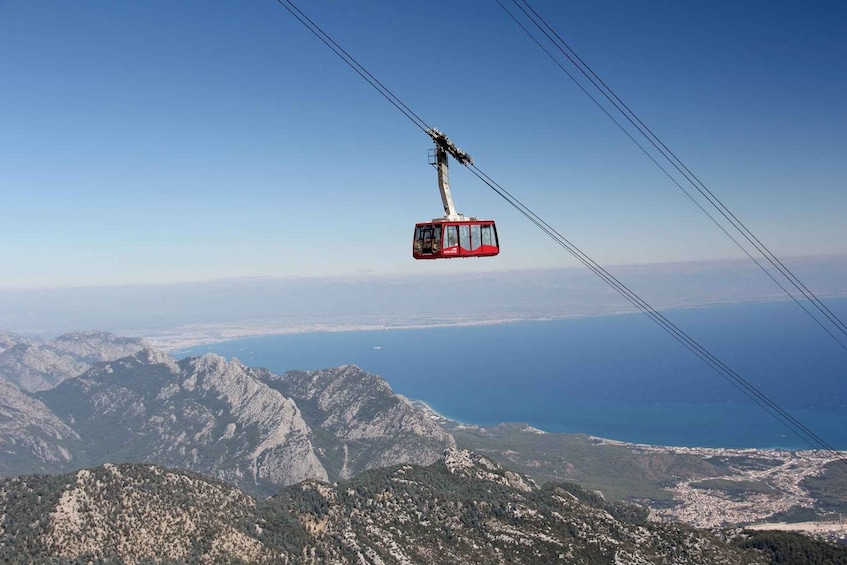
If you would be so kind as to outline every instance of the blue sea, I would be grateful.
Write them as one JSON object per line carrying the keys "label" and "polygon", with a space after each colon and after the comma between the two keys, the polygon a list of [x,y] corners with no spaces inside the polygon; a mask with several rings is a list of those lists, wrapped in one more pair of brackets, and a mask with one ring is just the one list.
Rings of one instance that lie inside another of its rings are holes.
{"label": "blue sea", "polygon": [[[524,422],[549,432],[579,432],[618,440],[659,445],[806,449],[811,447],[641,314],[620,315],[482,326],[281,335],[249,338],[179,350],[178,357],[212,352],[280,373],[290,369],[317,369],[353,363],[386,379],[395,392],[426,402],[442,415],[466,423],[488,425],[503,422]],[[847,449],[847,353],[791,301],[717,306],[663,312],[667,317],[761,391],[836,449]],[[847,319],[847,299],[829,299],[825,303],[843,319]]]}

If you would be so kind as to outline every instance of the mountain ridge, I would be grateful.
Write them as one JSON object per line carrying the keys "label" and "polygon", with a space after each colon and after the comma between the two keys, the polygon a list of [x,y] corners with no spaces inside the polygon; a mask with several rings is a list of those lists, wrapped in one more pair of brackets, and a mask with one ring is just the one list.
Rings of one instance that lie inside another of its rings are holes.
{"label": "mountain ridge", "polygon": [[[292,371],[279,375],[213,354],[179,361],[164,352],[144,346],[131,356],[95,364],[82,376],[66,379],[56,388],[31,394],[0,378],[0,475],[64,472],[105,463],[145,462],[185,469],[232,482],[251,495],[264,496],[302,480],[343,481],[372,469],[400,464],[428,465],[440,459],[445,450],[460,445],[539,481],[573,481],[616,500],[631,500],[651,506],[657,515],[703,527],[781,520],[790,521],[826,520],[846,509],[841,488],[843,472],[826,457],[815,453],[787,453],[636,446],[575,434],[548,434],[522,424],[468,426],[442,418],[424,404],[395,394],[384,380],[353,365],[313,371]],[[67,349],[94,362],[99,331],[64,335]],[[0,334],[10,345],[16,336]]]}
{"label": "mountain ridge", "polygon": [[368,469],[402,463],[429,464],[436,460],[445,448],[456,446],[453,437],[430,418],[420,412],[405,398],[394,393],[384,379],[366,372],[355,365],[343,365],[337,368],[309,371],[289,371],[279,376],[272,375],[268,384],[296,401],[313,429],[320,429],[330,433],[317,436],[322,461],[333,479],[346,479]]}
{"label": "mountain ridge", "polygon": [[646,522],[643,514],[622,505],[613,505],[572,485],[540,487],[519,476],[503,483],[507,471],[487,458],[450,448],[430,466],[400,465],[366,472],[351,480],[330,484],[312,479],[284,488],[267,500],[258,501],[229,485],[191,473],[145,464],[106,465],[59,476],[35,476],[0,479],[0,500],[5,518],[0,524],[0,559],[10,563],[105,562],[134,564],[151,562],[211,562],[372,564],[377,565],[421,563],[461,565],[475,563],[646,563],[764,565],[769,560],[759,551],[739,548],[712,533],[682,525]]}
{"label": "mountain ridge", "polygon": [[[10,475],[31,472],[60,472],[107,463],[153,463],[197,472],[229,481],[252,494],[267,495],[282,486],[311,478],[321,480],[349,478],[363,470],[398,463],[429,464],[439,457],[444,448],[455,445],[452,436],[393,392],[384,380],[351,365],[306,373],[293,372],[281,375],[212,354],[179,360],[138,340],[127,340],[102,332],[78,332],[54,339],[37,351],[62,351],[87,370],[48,389],[27,392],[10,380],[0,379],[0,431],[7,432],[0,440],[0,473]],[[128,356],[110,359],[125,346],[137,350]],[[306,391],[305,377],[315,390]]]}
{"label": "mountain ridge", "polygon": [[0,379],[0,475],[34,473],[60,472],[76,462],[74,455],[80,442],[80,436],[56,415],[41,401],[27,394],[13,383],[4,379]]}
{"label": "mountain ridge", "polygon": [[245,489],[263,491],[308,478],[327,479],[326,472],[315,456],[309,438],[309,430],[294,402],[265,386],[260,378],[268,371],[246,367],[237,360],[229,361],[213,354],[177,361],[165,353],[150,349],[144,349],[132,356],[96,365],[79,377],[67,380],[51,390],[37,394],[63,420],[71,423],[87,443],[86,458],[91,462],[118,461],[154,462],[167,466],[188,469],[229,481]]}
{"label": "mountain ridge", "polygon": [[42,342],[7,333],[0,335],[0,377],[10,381],[27,392],[36,392],[53,388],[65,380],[80,375],[96,363],[126,357],[150,345],[142,339],[122,337],[111,333],[92,330],[86,330],[64,334],[46,342]]}

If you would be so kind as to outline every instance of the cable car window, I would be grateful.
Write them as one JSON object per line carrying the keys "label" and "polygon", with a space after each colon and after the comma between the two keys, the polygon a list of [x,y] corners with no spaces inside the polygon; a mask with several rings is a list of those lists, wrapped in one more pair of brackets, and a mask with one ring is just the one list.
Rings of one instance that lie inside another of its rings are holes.
{"label": "cable car window", "polygon": [[433,238],[433,226],[429,225],[425,225],[420,228],[421,253],[426,254],[431,254],[437,251],[437,249],[434,245]]}
{"label": "cable car window", "polygon": [[481,244],[480,229],[480,225],[471,225],[471,250],[475,251],[480,248]]}
{"label": "cable car window", "polygon": [[432,248],[434,253],[436,253],[440,250],[441,246],[441,233],[442,229],[441,226],[435,225],[437,226],[432,226],[433,240]]}
{"label": "cable car window", "polygon": [[445,227],[445,247],[452,247],[458,245],[458,237],[457,226],[453,225],[449,225]]}
{"label": "cable car window", "polygon": [[422,249],[422,241],[421,228],[416,225],[414,235],[414,252],[420,253]]}
{"label": "cable car window", "polygon": [[459,225],[459,242],[461,250],[470,250],[470,231],[468,225]]}
{"label": "cable car window", "polygon": [[481,232],[481,241],[482,245],[487,246],[491,246],[492,244],[491,229],[491,225],[484,225],[480,226]]}

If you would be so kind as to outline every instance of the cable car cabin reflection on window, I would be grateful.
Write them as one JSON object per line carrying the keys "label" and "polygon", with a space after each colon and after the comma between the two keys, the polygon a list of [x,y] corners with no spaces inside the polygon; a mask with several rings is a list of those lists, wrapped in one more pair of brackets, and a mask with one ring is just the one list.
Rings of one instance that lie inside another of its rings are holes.
{"label": "cable car cabin reflection on window", "polygon": [[433,259],[463,257],[476,257],[493,256],[499,254],[499,246],[495,223],[489,220],[469,220],[467,221],[423,223],[416,225],[414,234],[413,247],[413,258],[418,259]]}

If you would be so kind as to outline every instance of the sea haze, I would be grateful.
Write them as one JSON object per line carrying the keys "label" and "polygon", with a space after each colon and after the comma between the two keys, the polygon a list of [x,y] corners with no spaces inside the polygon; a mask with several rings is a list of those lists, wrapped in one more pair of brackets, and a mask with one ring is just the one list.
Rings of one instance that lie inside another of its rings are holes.
{"label": "sea haze", "polygon": [[[87,327],[127,336],[140,336],[167,350],[245,337],[304,331],[380,329],[458,325],[470,322],[498,322],[609,315],[635,311],[634,307],[586,269],[565,269],[464,273],[460,272],[386,276],[358,276],[327,278],[274,278],[232,279],[167,285],[0,290],[0,322],[4,328],[25,335],[53,336]],[[781,300],[786,297],[748,261],[728,260],[720,261],[620,266],[610,270],[656,308],[673,309],[757,301]],[[822,296],[847,296],[847,255],[791,259],[793,272]]]}
{"label": "sea haze", "polygon": [[[278,372],[353,364],[385,378],[398,393],[426,402],[443,415],[467,423],[486,425],[509,421],[525,422],[546,431],[583,433],[630,442],[680,446],[809,448],[810,447],[640,313],[487,326],[299,334],[258,337],[194,347],[176,352],[180,357],[213,352]],[[847,449],[847,354],[792,302],[727,305],[665,312],[666,316],[755,386],[837,449]],[[827,299],[826,304],[843,319],[847,319],[847,298]]]}

